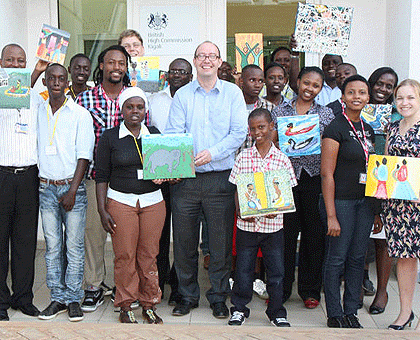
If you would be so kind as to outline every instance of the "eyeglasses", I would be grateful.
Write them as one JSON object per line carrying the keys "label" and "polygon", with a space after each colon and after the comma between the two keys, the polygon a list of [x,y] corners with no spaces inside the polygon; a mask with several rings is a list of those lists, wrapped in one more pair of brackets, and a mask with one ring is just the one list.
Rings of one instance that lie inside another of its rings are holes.
{"label": "eyeglasses", "polygon": [[171,69],[167,72],[170,74],[175,75],[184,75],[191,74],[185,70],[181,69]]}
{"label": "eyeglasses", "polygon": [[132,48],[139,48],[143,46],[141,43],[135,43],[131,44],[124,44],[122,45],[126,50]]}
{"label": "eyeglasses", "polygon": [[197,55],[194,57],[200,61],[204,61],[207,57],[210,61],[216,61],[216,60],[221,57],[217,55],[213,53],[212,53],[208,55],[204,54],[205,53],[201,53]]}

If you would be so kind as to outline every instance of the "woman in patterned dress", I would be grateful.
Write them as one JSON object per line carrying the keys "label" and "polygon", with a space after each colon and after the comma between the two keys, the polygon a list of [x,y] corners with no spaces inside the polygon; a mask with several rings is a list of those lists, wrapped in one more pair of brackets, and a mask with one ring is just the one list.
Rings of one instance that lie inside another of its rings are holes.
{"label": "woman in patterned dress", "polygon": [[[406,325],[410,325],[414,317],[412,310],[412,303],[417,275],[417,263],[420,256],[420,200],[408,201],[410,200],[389,199],[384,210],[384,223],[386,230],[389,256],[397,259],[397,276],[400,299],[400,312],[396,320],[388,328],[402,331]],[[395,100],[398,112],[402,115],[403,120],[391,123],[387,136],[386,149],[387,154],[394,156],[420,157],[420,85],[416,80],[407,79],[400,83],[395,90]],[[420,328],[419,324],[416,329]]]}

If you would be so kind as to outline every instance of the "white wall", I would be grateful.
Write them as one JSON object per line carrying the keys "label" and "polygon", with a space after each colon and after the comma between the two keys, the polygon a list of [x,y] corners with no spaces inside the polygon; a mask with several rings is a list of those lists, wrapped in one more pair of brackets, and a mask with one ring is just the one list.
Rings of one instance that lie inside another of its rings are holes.
{"label": "white wall", "polygon": [[27,33],[26,24],[27,20],[26,1],[20,0],[15,1],[11,0],[0,0],[0,48],[4,46],[9,43],[17,43],[21,45],[26,49],[27,45]]}

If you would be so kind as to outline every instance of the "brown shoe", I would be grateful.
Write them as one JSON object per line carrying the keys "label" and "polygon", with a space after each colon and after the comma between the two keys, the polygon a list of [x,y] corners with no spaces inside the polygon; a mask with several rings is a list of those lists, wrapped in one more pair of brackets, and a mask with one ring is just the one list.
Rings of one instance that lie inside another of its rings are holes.
{"label": "brown shoe", "polygon": [[125,310],[121,309],[120,311],[119,320],[121,323],[129,323],[136,324],[138,323],[136,319],[135,318],[134,312],[130,309],[129,310]]}
{"label": "brown shoe", "polygon": [[208,254],[204,256],[203,265],[204,269],[208,270],[209,269],[210,255]]}
{"label": "brown shoe", "polygon": [[152,324],[163,324],[163,321],[156,313],[152,308],[147,308],[149,309],[143,309],[142,314],[144,321],[145,319],[147,323]]}

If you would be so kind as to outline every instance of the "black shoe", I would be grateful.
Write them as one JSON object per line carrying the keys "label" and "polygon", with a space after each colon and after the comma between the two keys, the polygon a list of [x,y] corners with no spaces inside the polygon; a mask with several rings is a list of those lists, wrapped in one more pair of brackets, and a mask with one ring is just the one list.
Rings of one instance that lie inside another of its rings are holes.
{"label": "black shoe", "polygon": [[383,313],[385,310],[386,309],[375,305],[371,305],[369,308],[369,314],[375,315]]}
{"label": "black shoe", "polygon": [[217,302],[210,305],[210,306],[213,311],[213,313],[212,313],[214,317],[221,319],[227,318],[229,315],[229,311],[225,303],[226,302]]}
{"label": "black shoe", "polygon": [[245,321],[246,317],[244,313],[239,311],[234,311],[231,317],[228,322],[228,325],[235,326],[241,326]]}
{"label": "black shoe", "polygon": [[116,291],[116,287],[115,285],[112,289],[112,291],[110,295],[111,296],[110,298],[113,303],[115,300]]}
{"label": "black shoe", "polygon": [[168,303],[168,305],[172,306],[176,306],[178,304],[182,301],[182,295],[176,291],[172,291],[169,298]]}
{"label": "black shoe", "polygon": [[366,296],[371,296],[375,295],[376,291],[372,282],[369,278],[364,278],[363,280],[362,287]]}
{"label": "black shoe", "polygon": [[350,326],[347,321],[344,317],[332,317],[327,319],[327,326],[331,328],[350,328]]}
{"label": "black shoe", "polygon": [[283,317],[279,317],[272,320],[271,321],[272,324],[277,327],[289,327],[291,326],[287,319]]}
{"label": "black shoe", "polygon": [[349,314],[344,317],[351,328],[363,328],[359,321],[358,317],[354,314]]}
{"label": "black shoe", "polygon": [[31,316],[37,316],[41,313],[40,312],[37,307],[35,307],[32,303],[28,303],[20,306],[12,306],[12,308],[16,310],[20,310],[23,314]]}
{"label": "black shoe", "polygon": [[44,320],[48,320],[53,318],[60,313],[62,313],[66,311],[68,307],[64,304],[60,303],[56,301],[52,301],[48,307],[41,312],[38,316],[38,318]]}
{"label": "black shoe", "polygon": [[9,321],[9,318],[7,310],[1,309],[0,310],[0,321]]}
{"label": "black shoe", "polygon": [[68,317],[71,322],[75,322],[83,320],[84,317],[83,312],[78,302],[73,302],[68,305]]}
{"label": "black shoe", "polygon": [[113,289],[104,283],[104,282],[103,280],[99,286],[99,288],[102,288],[104,292],[104,296],[108,296],[112,294]]}
{"label": "black shoe", "polygon": [[191,312],[190,311],[190,310],[198,307],[198,302],[194,303],[195,302],[191,302],[184,300],[183,300],[178,304],[176,305],[172,312],[172,315],[177,316],[181,316],[186,315]]}
{"label": "black shoe", "polygon": [[85,292],[85,296],[81,306],[82,311],[87,312],[92,312],[96,311],[99,306],[103,304],[104,300],[104,291],[101,287],[97,290],[93,291],[86,290]]}
{"label": "black shoe", "polygon": [[388,329],[397,330],[404,330],[404,328],[408,325],[410,328],[411,326],[411,324],[414,319],[414,315],[413,311],[412,311],[409,318],[407,322],[406,322],[402,325],[398,325],[392,324],[388,326]]}
{"label": "black shoe", "polygon": [[362,309],[364,304],[364,301],[362,297],[360,300],[359,298],[359,301],[357,305],[357,309]]}

